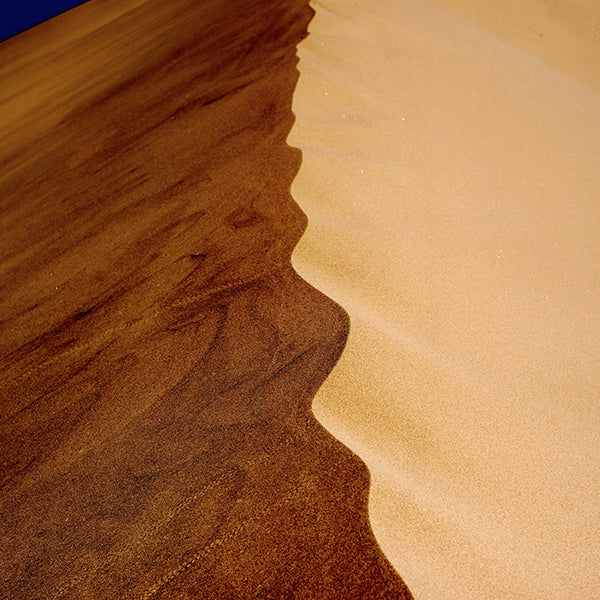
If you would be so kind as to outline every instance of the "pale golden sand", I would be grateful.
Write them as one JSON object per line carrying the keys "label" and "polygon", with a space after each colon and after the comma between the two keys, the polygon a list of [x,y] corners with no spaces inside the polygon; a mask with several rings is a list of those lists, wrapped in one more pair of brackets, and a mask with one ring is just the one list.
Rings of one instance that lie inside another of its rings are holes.
{"label": "pale golden sand", "polygon": [[600,92],[600,6],[596,0],[484,0],[437,0],[438,3],[455,11],[496,34],[512,44]]}
{"label": "pale golden sand", "polygon": [[[309,226],[292,259],[300,274],[347,309],[352,323],[348,345],[338,366],[317,395],[313,410],[323,424],[365,460],[372,474],[370,516],[379,543],[418,599],[592,599],[600,597],[598,561],[600,554],[600,260],[600,98],[588,64],[580,65],[598,39],[562,36],[560,13],[554,14],[556,44],[540,52],[515,41],[510,19],[497,21],[493,32],[427,0],[361,0],[316,2],[310,37],[300,45],[300,81],[293,101],[297,122],[288,141],[304,151],[303,165],[291,192],[309,217]],[[522,30],[539,31],[546,3],[531,2],[515,21]],[[562,62],[549,58],[558,46]]]}

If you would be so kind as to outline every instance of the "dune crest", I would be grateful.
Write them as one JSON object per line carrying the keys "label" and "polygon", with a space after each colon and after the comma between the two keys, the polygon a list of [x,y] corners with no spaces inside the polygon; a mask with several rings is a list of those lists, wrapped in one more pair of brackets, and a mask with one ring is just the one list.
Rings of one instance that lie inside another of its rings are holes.
{"label": "dune crest", "polygon": [[289,255],[306,227],[306,218],[289,193],[302,153],[285,142],[293,123],[292,96],[298,76],[296,48],[313,13],[306,0],[174,0],[129,0],[121,4],[92,1],[0,44],[0,129],[4,130],[0,153],[0,445],[0,600],[160,600],[273,598],[407,600],[410,594],[375,542],[367,516],[369,477],[365,465],[316,421],[310,411],[312,397],[341,354],[349,327],[345,311],[292,272]]}

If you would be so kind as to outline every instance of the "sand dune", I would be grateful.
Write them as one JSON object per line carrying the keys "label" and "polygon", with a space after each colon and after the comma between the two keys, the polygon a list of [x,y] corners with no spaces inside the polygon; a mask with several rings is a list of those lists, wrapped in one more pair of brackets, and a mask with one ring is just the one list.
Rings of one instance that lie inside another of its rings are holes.
{"label": "sand dune", "polygon": [[[348,344],[340,362],[317,395],[313,409],[319,420],[368,464],[372,477],[370,519],[382,548],[419,599],[543,598],[597,598],[600,594],[597,559],[600,554],[600,409],[598,384],[600,373],[600,168],[600,96],[583,73],[598,72],[578,63],[596,44],[592,35],[562,61],[550,60],[554,41],[535,55],[525,42],[515,43],[510,19],[496,23],[494,32],[431,1],[313,1],[317,13],[299,50],[301,75],[293,106],[297,119],[288,142],[303,149],[304,161],[291,191],[309,218],[309,226],[292,257],[297,272],[348,310],[352,321]],[[530,3],[516,21],[523,32],[545,19],[542,3]],[[567,48],[571,38],[561,36],[559,12],[554,31]]]}
{"label": "sand dune", "polygon": [[293,598],[345,599],[410,598],[406,588],[375,542],[367,517],[368,474],[363,464],[313,419],[309,401],[342,352],[348,329],[345,311],[294,274],[289,257],[307,222],[288,191],[300,164],[300,152],[285,141],[293,122],[292,96],[298,75],[296,48],[312,15],[307,0],[196,0],[108,2],[93,1],[0,45],[0,480],[0,599],[5,600],[241,599]]}
{"label": "sand dune", "polygon": [[[367,521],[368,476],[362,463],[315,422],[310,413],[311,398],[341,353],[348,330],[346,313],[292,272],[288,259],[307,222],[288,192],[301,158],[284,142],[293,122],[291,103],[297,77],[295,49],[311,16],[306,0],[129,1],[119,4],[93,1],[0,45],[0,197],[0,365],[2,416],[0,427],[0,598],[409,598],[406,588],[377,546]],[[526,12],[506,13],[500,3],[444,2],[472,20],[426,0],[318,1],[311,36],[301,44],[300,84],[293,101],[297,121],[288,140],[305,154],[292,192],[311,222],[293,257],[299,272],[350,311],[352,326],[346,352],[315,400],[314,412],[329,430],[365,460],[371,472],[370,519],[382,549],[419,599],[600,597],[598,380],[600,315],[598,172],[600,106],[595,69],[585,59],[595,53],[594,17],[581,0],[565,4],[530,2]]]}

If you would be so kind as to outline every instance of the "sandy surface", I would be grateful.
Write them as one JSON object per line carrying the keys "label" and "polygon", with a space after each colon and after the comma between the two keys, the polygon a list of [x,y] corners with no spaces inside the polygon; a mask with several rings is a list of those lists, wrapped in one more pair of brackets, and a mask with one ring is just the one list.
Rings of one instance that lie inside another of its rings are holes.
{"label": "sandy surface", "polygon": [[596,0],[487,0],[483,2],[476,0],[437,0],[437,3],[449,8],[544,62],[600,92],[600,9]]}
{"label": "sandy surface", "polygon": [[341,354],[349,328],[346,312],[292,272],[290,256],[307,223],[289,191],[301,161],[300,151],[285,144],[294,119],[290,104],[298,76],[296,49],[313,14],[306,0],[132,0],[125,3],[95,0],[0,44],[0,435],[0,600],[101,600],[280,599],[409,599],[409,592],[378,546],[368,522],[369,477],[365,465],[317,422],[310,411],[312,397]]}
{"label": "sandy surface", "polygon": [[[549,18],[543,2],[531,2],[513,18],[495,18],[496,2],[473,21],[428,0],[346,2],[332,0],[312,3],[317,13],[299,53],[301,75],[293,106],[297,120],[288,141],[304,150],[304,161],[291,191],[309,218],[309,226],[292,258],[298,273],[349,310],[352,324],[347,349],[314,401],[314,413],[325,426],[366,461],[373,477],[369,513],[378,541],[417,599],[592,599],[600,596],[597,558],[600,554],[600,389],[600,206],[599,202],[600,102],[596,77],[582,57],[596,53],[597,39],[574,34],[568,17],[575,8],[589,11],[578,23],[595,23],[592,4],[574,3],[552,13],[553,32],[542,51],[515,39],[527,30],[544,33]],[[474,3],[444,2],[468,12]]]}

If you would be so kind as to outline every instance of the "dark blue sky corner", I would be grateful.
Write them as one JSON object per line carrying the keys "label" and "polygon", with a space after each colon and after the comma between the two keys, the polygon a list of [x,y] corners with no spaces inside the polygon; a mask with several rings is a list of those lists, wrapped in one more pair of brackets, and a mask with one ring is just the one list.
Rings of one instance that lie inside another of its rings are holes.
{"label": "dark blue sky corner", "polygon": [[15,35],[74,7],[85,3],[81,0],[0,0],[0,41],[3,41]]}

